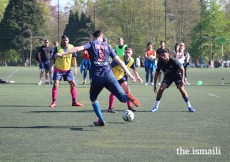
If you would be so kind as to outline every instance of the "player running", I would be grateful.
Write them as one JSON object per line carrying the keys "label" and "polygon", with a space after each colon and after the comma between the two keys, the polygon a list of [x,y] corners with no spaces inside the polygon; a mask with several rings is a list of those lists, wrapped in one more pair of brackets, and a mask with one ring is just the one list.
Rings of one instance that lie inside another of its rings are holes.
{"label": "player running", "polygon": [[[126,94],[130,93],[130,88],[127,81],[127,75],[125,75],[125,73],[123,69],[119,66],[115,60],[114,59],[111,63],[111,65],[113,73],[121,86],[124,90]],[[127,67],[133,69],[133,71],[136,77],[139,82],[143,83],[143,81],[139,76],[138,72],[137,72],[134,60],[131,56],[132,56],[133,52],[131,47],[126,47],[124,52],[125,54],[124,56],[120,56],[120,59],[124,62]],[[115,113],[116,113],[116,110],[112,107],[114,107],[115,95],[111,93],[109,97],[109,105],[108,112]],[[127,103],[128,109],[134,112],[136,112],[136,109],[133,108],[132,105],[131,101],[127,101]]]}
{"label": "player running", "polygon": [[122,102],[126,102],[130,99],[137,108],[140,104],[138,100],[130,93],[126,94],[124,94],[120,85],[112,72],[109,62],[109,57],[111,56],[122,68],[134,83],[136,81],[134,76],[132,76],[130,72],[123,62],[116,54],[112,48],[107,44],[103,42],[103,33],[99,30],[98,30],[93,33],[94,40],[85,44],[81,46],[75,47],[71,49],[66,52],[57,53],[55,57],[58,57],[70,54],[78,51],[87,50],[89,54],[91,63],[91,77],[92,81],[90,89],[90,99],[92,103],[93,108],[98,118],[97,119],[94,123],[95,126],[104,126],[106,125],[102,115],[99,102],[97,101],[97,97],[104,87],[110,91],[112,93]]}
{"label": "player running", "polygon": [[[195,110],[196,109],[192,108],[188,98],[188,95],[184,88],[185,83],[184,78],[184,69],[183,65],[181,65],[177,59],[169,57],[169,53],[167,49],[161,49],[160,54],[161,60],[158,62],[156,72],[154,78],[154,92],[157,93],[156,100],[156,102],[154,106],[150,112],[156,112],[160,103],[160,100],[165,89],[169,87],[173,81],[177,86],[177,87],[179,90],[188,107],[189,112],[194,112]],[[158,93],[157,90],[156,84],[157,80],[160,70],[162,70],[165,74],[161,85],[158,91]],[[180,74],[181,71],[181,76]]]}

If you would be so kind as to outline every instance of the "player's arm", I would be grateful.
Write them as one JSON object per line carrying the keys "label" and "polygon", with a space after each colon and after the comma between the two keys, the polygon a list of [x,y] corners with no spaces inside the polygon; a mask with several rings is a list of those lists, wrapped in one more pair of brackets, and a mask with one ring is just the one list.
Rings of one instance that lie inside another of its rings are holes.
{"label": "player's arm", "polygon": [[190,55],[191,54],[187,53],[186,63],[189,63]]}
{"label": "player's arm", "polygon": [[120,67],[125,71],[127,76],[131,79],[132,82],[135,82],[137,80],[135,78],[130,72],[122,60],[117,56],[116,56],[112,59],[115,60]]}
{"label": "player's arm", "polygon": [[73,70],[75,76],[77,73],[77,60],[75,56],[73,56],[72,59],[72,63],[74,67],[74,72]]}
{"label": "player's arm", "polygon": [[56,56],[56,57],[61,56],[68,55],[69,54],[76,53],[76,52],[84,50],[84,46],[77,46],[79,47],[74,47],[65,52],[61,53],[57,53]]}
{"label": "player's arm", "polygon": [[41,52],[38,52],[38,57],[40,63],[41,61]]}
{"label": "player's arm", "polygon": [[133,73],[134,73],[136,77],[139,82],[143,83],[143,81],[140,77],[136,69],[137,68],[133,68]]}

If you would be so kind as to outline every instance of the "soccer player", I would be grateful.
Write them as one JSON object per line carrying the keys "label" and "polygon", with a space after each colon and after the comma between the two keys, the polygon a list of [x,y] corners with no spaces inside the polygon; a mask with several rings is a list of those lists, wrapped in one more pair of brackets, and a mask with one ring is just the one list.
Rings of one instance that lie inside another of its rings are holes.
{"label": "soccer player", "polygon": [[119,37],[118,40],[119,45],[116,46],[115,51],[116,53],[119,57],[124,55],[125,47],[127,47],[126,43],[125,45],[124,42],[123,38]]}
{"label": "soccer player", "polygon": [[[195,110],[191,105],[189,99],[188,100],[188,95],[184,88],[185,83],[184,80],[184,70],[185,72],[183,65],[180,64],[177,59],[169,57],[169,53],[167,49],[161,49],[160,54],[161,60],[158,62],[156,72],[154,78],[154,92],[157,93],[156,100],[156,102],[154,106],[150,112],[156,112],[160,103],[160,100],[165,89],[169,87],[172,83],[173,82],[176,84],[188,108],[189,112],[194,112]],[[158,75],[161,69],[165,74],[161,85],[158,91],[158,93],[157,90],[156,84]],[[181,75],[179,74],[181,71]]]}
{"label": "soccer player", "polygon": [[[156,68],[155,62],[156,58],[156,53],[154,49],[153,51],[152,45],[153,44],[149,43],[147,45],[147,50],[145,52],[145,65],[146,77],[146,81],[145,85],[148,85],[149,72],[150,74],[150,84],[153,85],[153,80],[154,72]],[[152,59],[149,58],[149,56],[152,56]]]}
{"label": "soccer player", "polygon": [[[54,69],[53,80],[54,82],[52,90],[52,102],[50,105],[50,107],[55,107],[56,105],[56,100],[58,92],[58,88],[60,79],[63,77],[64,81],[68,81],[68,82],[70,86],[70,92],[72,96],[72,106],[85,106],[77,101],[77,95],[75,79],[74,77],[77,73],[77,65],[76,58],[77,54],[75,53],[61,57],[57,57],[57,58],[54,57],[56,54],[57,53],[61,53],[66,51],[74,47],[73,45],[69,44],[69,38],[65,35],[64,34],[61,38],[61,45],[58,46],[54,49],[53,58],[54,59],[51,59],[50,69],[49,70],[51,75],[51,73],[53,64],[55,59],[55,64]],[[71,59],[74,66],[74,73],[71,69]]]}
{"label": "soccer player", "polygon": [[[164,41],[160,41],[160,48],[157,48],[159,49],[155,52],[157,53],[156,57],[156,59],[157,57],[159,62],[161,60],[160,56],[160,52],[162,49],[166,49],[169,53],[169,51],[165,46],[165,42]],[[161,70],[158,76],[158,85],[162,84],[160,83],[161,81],[162,72]]]}
{"label": "soccer player", "polygon": [[39,65],[40,71],[41,69],[40,74],[40,79],[38,83],[38,85],[42,85],[42,80],[44,73],[45,70],[45,76],[46,80],[45,84],[50,84],[48,80],[49,73],[50,63],[50,59],[53,52],[53,49],[49,46],[49,42],[48,39],[45,39],[44,41],[45,45],[41,46],[39,49],[38,55],[38,59],[40,64]]}
{"label": "soccer player", "polygon": [[[126,94],[130,93],[130,88],[127,81],[127,77],[125,74],[124,70],[119,66],[115,60],[114,59],[111,63],[111,65],[113,73]],[[127,46],[125,49],[125,54],[124,56],[120,56],[120,59],[124,62],[127,67],[133,69],[133,71],[136,77],[139,82],[143,83],[143,81],[139,76],[138,72],[137,72],[134,60],[131,56],[132,56],[133,52],[131,47]],[[113,107],[114,105],[115,95],[111,93],[109,97],[109,105],[108,112],[115,113],[116,113],[116,111]],[[127,103],[128,109],[134,112],[136,112],[136,109],[133,108],[132,105],[131,101],[127,101]]]}
{"label": "soccer player", "polygon": [[90,58],[91,64],[91,77],[92,81],[90,89],[90,99],[92,103],[92,106],[96,114],[97,118],[97,119],[94,123],[95,126],[104,126],[106,125],[102,115],[99,102],[97,101],[97,97],[104,87],[110,91],[112,93],[122,102],[126,102],[129,100],[131,100],[135,106],[139,106],[140,104],[138,100],[130,93],[126,94],[124,94],[120,85],[116,79],[111,69],[109,62],[109,57],[111,56],[122,68],[134,83],[136,81],[134,76],[133,77],[123,62],[116,54],[112,48],[107,44],[103,42],[103,33],[99,30],[98,30],[93,33],[94,40],[85,44],[81,46],[75,47],[71,49],[66,52],[56,53],[56,57],[64,56],[75,52],[84,50],[88,50]]}

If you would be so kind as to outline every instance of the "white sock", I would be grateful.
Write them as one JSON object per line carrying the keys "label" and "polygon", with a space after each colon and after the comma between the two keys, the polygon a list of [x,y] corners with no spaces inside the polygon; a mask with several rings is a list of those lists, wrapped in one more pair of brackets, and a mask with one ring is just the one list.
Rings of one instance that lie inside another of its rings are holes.
{"label": "white sock", "polygon": [[191,107],[190,101],[186,102],[185,102],[188,107]]}
{"label": "white sock", "polygon": [[160,103],[160,99],[158,102],[157,99],[154,107],[158,108],[158,107]]}

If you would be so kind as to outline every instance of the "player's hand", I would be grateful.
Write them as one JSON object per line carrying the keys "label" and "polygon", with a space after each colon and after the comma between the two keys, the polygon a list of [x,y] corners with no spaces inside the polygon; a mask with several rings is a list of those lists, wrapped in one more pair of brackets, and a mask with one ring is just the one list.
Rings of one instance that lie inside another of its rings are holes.
{"label": "player's hand", "polygon": [[157,88],[155,84],[154,85],[153,89],[156,94],[157,92]]}
{"label": "player's hand", "polygon": [[136,79],[138,80],[138,81],[142,83],[143,83],[143,81],[140,77]]}
{"label": "player's hand", "polygon": [[55,57],[55,59],[58,57],[62,57],[64,55],[61,53],[56,53],[54,57]]}
{"label": "player's hand", "polygon": [[134,76],[130,75],[129,74],[129,78],[130,78],[132,82],[136,82],[136,78]]}

